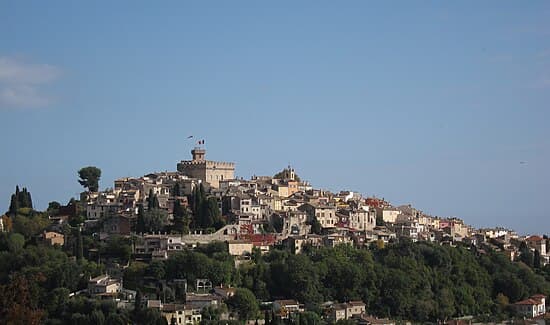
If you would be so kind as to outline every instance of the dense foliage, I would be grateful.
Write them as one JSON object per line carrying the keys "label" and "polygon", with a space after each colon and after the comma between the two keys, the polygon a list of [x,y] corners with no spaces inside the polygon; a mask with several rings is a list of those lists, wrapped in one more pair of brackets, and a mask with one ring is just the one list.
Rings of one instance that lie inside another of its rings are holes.
{"label": "dense foliage", "polygon": [[212,228],[219,229],[225,225],[225,223],[222,219],[218,205],[218,201],[216,197],[208,197],[202,183],[199,186],[195,188],[191,196],[194,217],[191,224],[194,229],[205,229]]}
{"label": "dense foliage", "polygon": [[[502,254],[494,252],[480,254],[474,249],[464,246],[454,247],[403,241],[382,249],[365,250],[344,246],[308,250],[306,254],[294,255],[281,251],[275,251],[256,260],[254,264],[240,271],[241,285],[247,287],[260,299],[267,300],[279,297],[295,298],[313,310],[320,302],[329,300],[344,301],[359,299],[365,302],[370,313],[380,316],[426,321],[442,320],[460,316],[471,315],[478,316],[489,315],[493,318],[512,316],[513,310],[506,303],[518,301],[536,293],[550,294],[550,285],[544,278],[522,263],[512,263]],[[546,276],[550,270],[547,266],[541,274]]]}
{"label": "dense foliage", "polygon": [[[181,297],[181,289],[170,285],[184,278],[193,291],[196,279],[209,279],[214,286],[231,285],[239,288],[226,305],[230,312],[242,319],[262,317],[258,302],[279,299],[295,299],[305,304],[308,312],[295,321],[300,324],[319,324],[320,302],[361,300],[366,303],[368,313],[378,316],[429,322],[470,315],[482,320],[514,317],[514,311],[511,304],[537,293],[550,294],[550,265],[541,266],[539,251],[533,252],[522,242],[518,262],[511,262],[503,253],[479,250],[473,246],[461,245],[454,247],[424,242],[414,243],[405,239],[386,245],[373,245],[368,248],[354,248],[346,245],[333,248],[305,248],[303,254],[295,255],[287,250],[275,249],[263,256],[257,249],[250,256],[251,260],[236,268],[234,259],[228,252],[227,243],[217,242],[177,252],[165,260],[147,263],[132,260],[132,246],[139,237],[112,236],[103,242],[89,230],[82,230],[75,215],[62,229],[65,236],[65,246],[47,246],[38,237],[51,223],[47,216],[61,208],[59,202],[50,204],[47,213],[33,210],[29,191],[17,189],[11,201],[18,208],[2,218],[10,232],[0,233],[0,323],[51,324],[126,324],[130,322],[140,324],[166,324],[158,311],[142,308],[138,302],[134,310],[121,310],[111,302],[100,302],[81,296],[69,297],[70,293],[85,289],[89,278],[105,273],[105,261],[125,266],[123,272],[124,287],[139,292],[140,301],[142,292],[171,301]],[[192,205],[199,218],[193,221],[201,226],[213,226],[213,222],[220,221],[216,201],[206,196],[203,187],[198,187],[192,197]],[[158,230],[166,226],[166,214],[161,212],[156,198],[153,193],[146,211],[140,206],[137,226],[145,230]],[[189,227],[188,211],[178,204],[175,210],[178,227]],[[205,310],[209,324],[217,323],[220,310]]]}
{"label": "dense foliage", "polygon": [[[263,256],[258,252],[252,253],[252,262],[235,269],[223,243],[217,243],[178,253],[154,266],[136,262],[127,269],[125,275],[126,282],[139,287],[139,278],[145,276],[152,276],[160,280],[186,278],[191,285],[198,278],[209,278],[214,285],[229,284],[249,289],[258,300],[263,301],[284,298],[292,298],[304,303],[308,309],[319,312],[319,303],[330,300],[335,301],[363,300],[367,305],[368,312],[378,316],[425,321],[434,321],[469,315],[494,318],[513,316],[513,310],[509,304],[537,293],[550,294],[550,285],[544,277],[550,278],[550,266],[540,270],[538,274],[523,263],[511,262],[502,254],[496,252],[480,253],[467,246],[452,247],[432,244],[403,241],[382,248],[360,249],[347,246],[309,249],[303,254],[296,255],[284,250],[275,250]],[[238,310],[246,297],[229,306]]]}
{"label": "dense foliage", "polygon": [[16,186],[15,194],[12,194],[8,211],[8,215],[12,216],[17,214],[18,210],[22,208],[32,210],[33,207],[31,195],[25,187],[20,191],[19,186]]}

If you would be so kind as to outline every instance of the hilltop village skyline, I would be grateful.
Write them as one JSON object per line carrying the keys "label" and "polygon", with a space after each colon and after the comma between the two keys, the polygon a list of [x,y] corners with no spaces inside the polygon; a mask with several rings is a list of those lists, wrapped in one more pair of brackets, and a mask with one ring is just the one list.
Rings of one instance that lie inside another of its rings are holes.
{"label": "hilltop village skyline", "polygon": [[[393,205],[383,198],[366,197],[352,191],[332,192],[316,188],[289,166],[272,176],[254,176],[248,180],[235,177],[235,163],[208,160],[202,140],[191,152],[191,159],[178,162],[175,171],[153,172],[140,177],[124,177],[116,179],[112,188],[100,190],[101,169],[88,165],[78,171],[79,183],[86,190],[66,204],[50,202],[46,211],[35,210],[30,189],[16,187],[7,212],[0,219],[0,252],[9,258],[18,256],[23,250],[45,249],[61,258],[52,267],[74,262],[83,271],[61,277],[73,279],[57,294],[53,307],[26,311],[10,301],[2,301],[7,317],[41,319],[45,318],[62,319],[80,317],[91,323],[102,317],[97,311],[89,315],[79,313],[78,304],[109,300],[118,306],[109,312],[138,323],[197,325],[212,321],[262,320],[263,324],[288,324],[293,321],[334,324],[339,321],[351,321],[355,324],[394,324],[396,319],[432,321],[466,318],[480,320],[525,318],[536,319],[546,317],[546,300],[550,287],[544,277],[550,276],[549,239],[546,234],[525,236],[501,227],[476,229],[459,218],[430,216],[411,205]],[[56,304],[64,299],[70,302],[69,312]],[[22,295],[22,301],[33,300],[49,299],[49,295],[33,298]],[[21,278],[21,287],[35,282],[32,278]],[[8,259],[9,268],[20,265]],[[7,285],[6,291],[18,289]]]}
{"label": "hilltop village skyline", "polygon": [[[195,180],[194,186],[200,182],[204,182],[215,188],[220,188],[220,182],[226,188],[236,182],[247,181],[255,181],[268,178],[270,176],[258,176],[254,174],[247,180],[241,176],[235,176],[235,171],[238,163],[207,160],[206,153],[205,140],[199,140],[190,151],[192,160],[182,160],[177,163],[175,171],[180,173],[185,176]],[[407,207],[416,211],[420,214],[438,219],[455,219],[465,223],[470,221],[465,219],[458,215],[443,216],[426,213],[419,207],[414,207],[414,202],[408,202],[395,205],[391,198],[387,198],[383,195],[369,195],[364,197],[382,202],[388,206],[397,207]],[[473,223],[469,223],[468,227],[473,230],[475,226],[479,229],[496,229],[518,233],[516,230],[511,227],[498,224],[491,226],[480,227]],[[111,182],[114,186],[103,185],[103,192],[107,192],[117,187],[117,183],[119,183],[123,180],[135,179],[137,177],[129,176],[117,177]],[[317,190],[333,194],[344,193],[351,193],[362,198],[364,193],[357,192],[351,189],[345,189],[345,184],[342,190],[332,193],[332,189],[318,188]],[[292,194],[298,191],[303,191],[307,189],[312,190],[313,186],[308,182],[303,183],[308,185],[290,189],[288,193]],[[166,171],[152,171],[144,176],[159,174],[169,175],[174,172]],[[34,204],[36,208],[46,208],[47,204],[43,203],[41,204]],[[537,234],[533,232],[525,231],[519,233],[524,235]],[[291,169],[295,173],[294,169],[290,163],[283,170]],[[107,183],[105,181],[100,181],[99,185]],[[34,199],[38,202],[44,202],[38,198]],[[25,184],[16,184],[21,187]],[[78,199],[80,197],[76,196],[74,198]]]}
{"label": "hilltop village skyline", "polygon": [[[206,148],[204,144],[204,140],[199,140],[203,142],[197,142],[190,151],[192,160],[182,160],[177,163],[175,171],[191,178],[194,178],[200,182],[213,183],[215,188],[219,188],[220,180],[224,187],[226,187],[235,182],[246,181],[244,177],[234,175],[238,164],[234,162],[211,161],[206,159]],[[394,206],[408,207],[413,209],[419,213],[431,217],[442,219],[448,218],[460,220],[463,222],[469,222],[469,220],[465,220],[458,215],[453,215],[445,216],[426,213],[419,207],[414,207],[414,202],[403,202]],[[111,190],[116,187],[118,183],[125,179],[135,179],[136,177],[128,175],[121,177],[116,177],[112,182],[113,186],[105,185],[106,181],[100,181],[99,184],[104,184],[102,188],[106,191]],[[512,227],[495,224],[492,226],[479,227],[474,223],[470,223],[468,227],[482,229],[499,229],[516,232]],[[388,205],[396,204],[389,199],[382,195],[376,195],[375,194],[364,197],[383,202]],[[345,189],[345,184],[343,188],[334,193],[352,193],[361,197],[365,194],[351,189]],[[173,172],[166,170],[164,171],[152,171],[144,175],[162,174],[167,175]],[[254,172],[248,181],[255,181],[264,178],[269,178],[269,176],[257,176]],[[313,189],[311,182],[307,181],[308,186],[302,186],[299,190]],[[325,188],[318,188],[317,190],[330,193],[334,190]],[[283,170],[292,169],[293,173],[296,173],[290,162]],[[536,234],[525,230],[522,235]],[[44,203],[36,207],[44,208],[48,205]],[[288,193],[292,194],[298,190],[294,188]],[[374,189],[371,193],[377,193]],[[25,184],[17,184],[22,186]]]}

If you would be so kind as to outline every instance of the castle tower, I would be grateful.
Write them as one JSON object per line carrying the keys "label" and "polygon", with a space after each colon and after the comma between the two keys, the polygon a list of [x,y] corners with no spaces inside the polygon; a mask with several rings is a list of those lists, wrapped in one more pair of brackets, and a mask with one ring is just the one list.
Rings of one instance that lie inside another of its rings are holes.
{"label": "castle tower", "polygon": [[200,179],[201,181],[209,183],[213,188],[219,188],[219,182],[223,180],[234,179],[235,164],[231,162],[223,162],[205,160],[206,150],[196,146],[191,152],[192,156],[192,160],[182,160],[177,165],[177,170],[182,173],[192,178]]}
{"label": "castle tower", "polygon": [[192,155],[193,161],[204,161],[205,159],[206,150],[199,147],[196,147],[191,151]]}

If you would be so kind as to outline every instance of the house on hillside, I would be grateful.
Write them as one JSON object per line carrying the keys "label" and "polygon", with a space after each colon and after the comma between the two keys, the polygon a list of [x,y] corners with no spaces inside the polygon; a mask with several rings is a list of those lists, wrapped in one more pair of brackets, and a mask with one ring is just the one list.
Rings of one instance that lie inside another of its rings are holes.
{"label": "house on hillside", "polygon": [[351,301],[347,303],[340,303],[332,305],[330,309],[330,319],[335,322],[339,320],[346,320],[350,319],[355,316],[356,317],[361,315],[365,313],[366,309],[366,305],[361,301]]}
{"label": "house on hillside", "polygon": [[530,318],[534,318],[538,316],[544,315],[546,313],[545,302],[545,298],[547,297],[541,294],[537,294],[532,296],[525,300],[514,303],[514,306],[519,314],[525,317]]}
{"label": "house on hillside", "polygon": [[274,312],[283,319],[289,318],[292,314],[304,312],[304,305],[295,300],[291,299],[287,299],[283,300],[277,300],[273,301],[272,307]]}
{"label": "house on hillside", "polygon": [[52,231],[44,231],[42,235],[42,239],[44,243],[45,243],[52,246],[55,245],[63,246],[64,244],[64,235],[60,233]]}
{"label": "house on hillside", "polygon": [[88,282],[88,293],[93,296],[108,295],[115,295],[121,292],[122,288],[122,284],[121,284],[120,280],[114,279],[109,276],[105,274],[91,279]]}

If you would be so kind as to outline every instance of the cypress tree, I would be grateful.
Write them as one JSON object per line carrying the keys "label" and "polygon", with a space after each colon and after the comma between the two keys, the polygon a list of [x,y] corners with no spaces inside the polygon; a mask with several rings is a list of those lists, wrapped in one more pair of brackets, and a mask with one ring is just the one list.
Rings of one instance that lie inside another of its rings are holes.
{"label": "cypress tree", "polygon": [[134,310],[137,312],[141,311],[142,307],[142,295],[140,290],[137,290],[135,299]]}
{"label": "cypress tree", "polygon": [[138,207],[138,213],[135,231],[137,232],[135,233],[144,233],[145,231],[145,219],[143,206],[141,203]]}
{"label": "cypress tree", "polygon": [[149,192],[147,200],[148,202],[148,210],[152,210],[154,207],[154,194],[153,189],[150,189]]}
{"label": "cypress tree", "polygon": [[16,193],[19,205],[19,207],[24,208],[28,207],[28,202],[27,189],[24,187],[21,192],[17,193],[17,190]]}
{"label": "cypress tree", "polygon": [[265,325],[270,325],[270,314],[268,310],[266,309],[264,312],[264,317]]}
{"label": "cypress tree", "polygon": [[28,208],[32,209],[33,207],[31,195],[25,187],[21,191],[17,184],[15,191],[12,195],[10,199],[10,205],[8,211],[8,215],[15,216],[20,208]]}
{"label": "cypress tree", "polygon": [[173,211],[174,229],[178,232],[183,232],[183,222],[184,212],[179,201],[180,200],[175,200],[174,203]]}
{"label": "cypress tree", "polygon": [[525,242],[521,242],[519,250],[520,251],[519,260],[523,262],[530,267],[533,267],[534,257],[533,259],[533,254]]}
{"label": "cypress tree", "polygon": [[19,204],[18,199],[16,194],[12,194],[11,197],[10,204],[8,212],[9,215],[13,217],[14,216],[17,214],[17,210],[19,209]]}
{"label": "cypress tree", "polygon": [[181,189],[180,184],[176,182],[173,189],[173,196],[181,196]]}
{"label": "cypress tree", "polygon": [[158,209],[160,208],[159,199],[158,201],[158,196],[155,194],[154,193],[153,200],[153,205],[152,203],[153,209]]}
{"label": "cypress tree", "polygon": [[79,227],[78,231],[76,247],[76,257],[78,261],[81,261],[83,257],[83,240],[81,232],[80,227]]}
{"label": "cypress tree", "polygon": [[32,210],[33,206],[31,195],[30,192],[28,192],[25,188],[26,194],[26,198],[27,206],[25,207],[30,208],[31,208]]}
{"label": "cypress tree", "polygon": [[222,223],[219,209],[218,204],[218,199],[214,197],[210,197],[207,202],[208,210],[208,220],[209,224],[208,227],[212,227],[212,226],[220,228],[223,226]]}
{"label": "cypress tree", "polygon": [[195,228],[199,228],[202,227],[202,197],[200,187],[196,187],[193,191],[193,215],[194,213],[193,223]]}
{"label": "cypress tree", "polygon": [[541,256],[539,250],[535,250],[534,255],[533,263],[533,267],[536,269],[540,269],[541,265]]}

